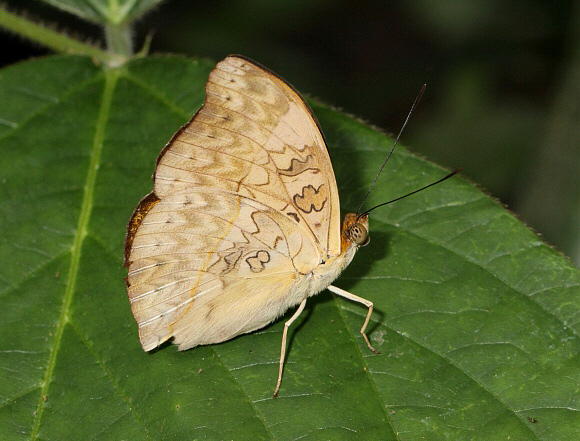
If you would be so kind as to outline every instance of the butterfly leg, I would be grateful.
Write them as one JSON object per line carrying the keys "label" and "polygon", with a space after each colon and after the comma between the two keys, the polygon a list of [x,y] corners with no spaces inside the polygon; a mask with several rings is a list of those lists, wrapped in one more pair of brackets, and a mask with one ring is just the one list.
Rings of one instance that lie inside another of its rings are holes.
{"label": "butterfly leg", "polygon": [[302,301],[296,311],[289,320],[285,323],[281,347],[281,353],[279,365],[279,374],[275,391],[272,397],[277,397],[281,385],[286,349],[286,343],[288,330],[291,325],[300,315],[304,309],[307,300],[305,297]]}
{"label": "butterfly leg", "polygon": [[361,303],[368,308],[368,312],[364,323],[360,331],[369,349],[375,353],[380,354],[380,352],[373,347],[370,342],[366,333],[366,329],[369,323],[370,319],[372,315],[374,306],[372,302],[368,300],[350,293],[349,292],[335,286],[330,285],[326,288],[332,292],[340,296],[355,302]]}

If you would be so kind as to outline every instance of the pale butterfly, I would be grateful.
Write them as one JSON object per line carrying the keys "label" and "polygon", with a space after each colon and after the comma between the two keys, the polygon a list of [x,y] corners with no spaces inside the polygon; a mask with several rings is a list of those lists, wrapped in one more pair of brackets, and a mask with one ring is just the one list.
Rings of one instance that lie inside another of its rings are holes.
{"label": "pale butterfly", "polygon": [[316,117],[294,88],[272,72],[241,56],[230,56],[217,64],[207,80],[205,102],[190,122],[180,129],[160,153],[154,176],[154,190],[139,203],[129,223],[125,246],[125,265],[129,267],[127,285],[132,311],[138,324],[140,341],[144,350],[149,351],[171,338],[183,350],[202,345],[218,343],[264,327],[295,305],[300,306],[285,324],[282,340],[278,379],[274,395],[278,393],[281,383],[289,327],[303,311],[307,298],[327,288],[333,293],[367,306],[368,313],[360,331],[369,349],[377,353],[365,333],[373,311],[373,302],[330,285],[352,260],[358,248],[368,243],[368,214],[347,213],[341,225],[338,190],[327,147]]}

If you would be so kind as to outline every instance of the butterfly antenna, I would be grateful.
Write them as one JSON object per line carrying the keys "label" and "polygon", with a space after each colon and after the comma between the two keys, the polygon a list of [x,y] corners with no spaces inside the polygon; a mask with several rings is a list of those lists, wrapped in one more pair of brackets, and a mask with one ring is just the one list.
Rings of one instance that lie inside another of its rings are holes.
{"label": "butterfly antenna", "polygon": [[375,209],[399,200],[405,198],[428,188],[444,181],[450,178],[456,174],[462,171],[462,168],[458,168],[444,177],[436,181],[418,189],[411,192],[402,196],[396,198],[387,202],[385,202],[375,206],[361,214],[357,216],[359,218],[368,214]]}
{"label": "butterfly antenna", "polygon": [[364,197],[361,203],[356,212],[359,213],[363,205],[374,186],[379,176],[383,170],[391,156],[395,148],[398,143],[399,139],[409,120],[413,112],[420,100],[426,88],[426,84],[424,84],[421,89],[414,102],[399,132],[391,149],[383,163],[379,171],[375,177],[370,187]]}

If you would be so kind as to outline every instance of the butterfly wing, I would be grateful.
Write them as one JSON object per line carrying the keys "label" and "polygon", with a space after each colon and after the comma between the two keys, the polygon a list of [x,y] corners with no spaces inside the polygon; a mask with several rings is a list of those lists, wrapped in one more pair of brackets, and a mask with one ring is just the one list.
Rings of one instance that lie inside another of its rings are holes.
{"label": "butterfly wing", "polygon": [[261,327],[304,298],[306,287],[298,281],[322,261],[340,253],[340,227],[338,194],[332,167],[320,129],[308,106],[292,88],[275,75],[241,57],[228,57],[217,65],[210,75],[206,88],[206,101],[194,118],[176,134],[160,155],[154,178],[154,191],[139,204],[129,225],[126,246],[126,262],[130,268],[127,283],[133,312],[138,322],[141,341],[145,350],[150,350],[171,337],[184,349],[200,344],[215,343]]}
{"label": "butterfly wing", "polygon": [[263,326],[300,300],[299,291],[291,289],[303,270],[316,266],[319,255],[313,241],[305,235],[294,222],[278,212],[250,198],[219,189],[201,188],[194,192],[170,194],[160,200],[147,212],[133,240],[128,280],[131,305],[139,326],[140,339],[145,350],[150,350],[171,337],[184,349],[201,344],[216,343]]}
{"label": "butterfly wing", "polygon": [[337,187],[332,166],[320,128],[309,107],[293,88],[274,74],[241,57],[230,56],[218,64],[209,77],[206,88],[206,101],[192,121],[179,132],[161,154],[155,176],[155,193],[160,198],[180,188],[198,186],[226,189],[256,199],[296,220],[305,229],[311,231],[322,250],[333,256],[340,253],[340,212]]}

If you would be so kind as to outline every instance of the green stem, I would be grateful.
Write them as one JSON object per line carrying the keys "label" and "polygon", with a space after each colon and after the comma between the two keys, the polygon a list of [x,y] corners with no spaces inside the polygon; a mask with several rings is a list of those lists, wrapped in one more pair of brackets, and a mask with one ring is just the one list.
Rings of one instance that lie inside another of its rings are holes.
{"label": "green stem", "polygon": [[107,47],[110,53],[122,55],[126,58],[129,58],[133,56],[133,50],[130,26],[125,23],[116,24],[114,23],[107,23],[104,28]]}
{"label": "green stem", "polygon": [[29,39],[58,52],[83,55],[88,56],[100,61],[105,64],[112,66],[118,66],[124,63],[128,57],[125,56],[126,52],[120,52],[116,53],[108,52],[96,47],[77,40],[63,33],[52,30],[43,25],[38,24],[8,11],[0,6],[0,27],[4,28],[18,35]]}

